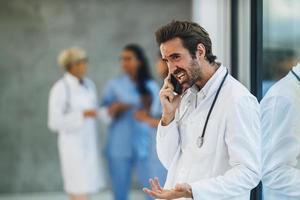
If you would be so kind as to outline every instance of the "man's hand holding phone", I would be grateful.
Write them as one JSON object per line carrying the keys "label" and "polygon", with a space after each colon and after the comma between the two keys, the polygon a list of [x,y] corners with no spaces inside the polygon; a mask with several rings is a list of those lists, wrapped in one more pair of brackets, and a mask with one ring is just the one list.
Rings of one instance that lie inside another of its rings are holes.
{"label": "man's hand holding phone", "polygon": [[164,81],[164,83],[162,88],[160,91],[160,99],[162,106],[163,110],[162,114],[161,123],[163,126],[169,125],[168,124],[173,121],[177,107],[178,107],[181,100],[181,96],[178,94],[181,94],[181,91],[177,91],[177,93],[175,93],[174,89],[175,87],[178,88],[178,83],[180,87],[181,87],[175,77],[174,77],[177,82],[176,84],[173,78],[173,85],[171,82],[171,76],[174,76],[170,74],[169,74],[167,78]]}

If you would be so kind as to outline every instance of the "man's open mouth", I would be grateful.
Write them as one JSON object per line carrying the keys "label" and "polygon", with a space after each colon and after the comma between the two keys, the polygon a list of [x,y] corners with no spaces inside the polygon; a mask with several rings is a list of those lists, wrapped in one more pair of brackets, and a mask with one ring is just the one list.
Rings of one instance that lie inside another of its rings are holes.
{"label": "man's open mouth", "polygon": [[184,71],[182,71],[180,72],[175,75],[177,79],[181,84],[185,78],[185,74],[186,75]]}

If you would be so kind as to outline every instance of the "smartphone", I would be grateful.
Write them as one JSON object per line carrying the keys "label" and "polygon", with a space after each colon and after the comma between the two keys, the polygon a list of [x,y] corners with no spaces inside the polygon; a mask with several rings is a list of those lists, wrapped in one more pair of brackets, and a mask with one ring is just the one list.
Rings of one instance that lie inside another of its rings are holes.
{"label": "smartphone", "polygon": [[171,77],[170,81],[174,88],[174,92],[178,94],[179,95],[183,94],[182,93],[182,87],[179,82],[172,73],[171,76]]}

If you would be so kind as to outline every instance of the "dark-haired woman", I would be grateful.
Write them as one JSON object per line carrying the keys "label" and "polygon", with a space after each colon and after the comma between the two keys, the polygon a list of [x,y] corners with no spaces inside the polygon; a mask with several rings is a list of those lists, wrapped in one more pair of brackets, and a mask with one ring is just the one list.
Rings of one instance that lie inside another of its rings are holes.
{"label": "dark-haired woman", "polygon": [[102,116],[108,123],[108,131],[106,151],[114,196],[115,200],[124,200],[128,199],[128,194],[130,189],[132,173],[134,168],[136,169],[138,180],[141,187],[148,186],[149,170],[149,160],[148,160],[150,145],[150,138],[151,128],[146,124],[135,119],[134,114],[141,109],[150,110],[151,106],[153,102],[159,101],[158,97],[159,89],[158,85],[152,80],[147,59],[142,48],[134,44],[126,45],[121,54],[120,60],[123,72],[120,76],[110,81],[105,89],[102,101]]}
{"label": "dark-haired woman", "polygon": [[[151,152],[149,155],[149,159],[150,165],[149,163],[150,176],[153,177],[157,177],[159,181],[160,185],[164,186],[165,183],[167,172],[166,168],[163,166],[158,157],[157,151],[156,150],[156,146],[157,128],[159,124],[161,118],[162,110],[161,104],[159,99],[155,100],[157,101],[152,102],[150,111],[143,109],[140,110],[135,113],[135,118],[140,121],[145,123],[152,128],[152,133],[150,134],[151,140]],[[158,76],[163,80],[168,76],[168,67],[165,61],[162,60],[161,54],[159,51],[159,55],[156,64],[156,71]]]}

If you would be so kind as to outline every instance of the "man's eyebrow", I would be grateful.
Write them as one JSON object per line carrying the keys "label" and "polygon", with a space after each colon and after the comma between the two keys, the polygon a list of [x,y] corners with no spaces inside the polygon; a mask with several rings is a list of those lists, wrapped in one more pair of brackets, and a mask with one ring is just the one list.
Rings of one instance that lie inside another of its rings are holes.
{"label": "man's eyebrow", "polygon": [[171,54],[161,58],[164,60],[166,60],[168,58],[180,55],[180,53],[173,53]]}
{"label": "man's eyebrow", "polygon": [[180,55],[180,53],[173,53],[168,56],[168,57],[172,57]]}

